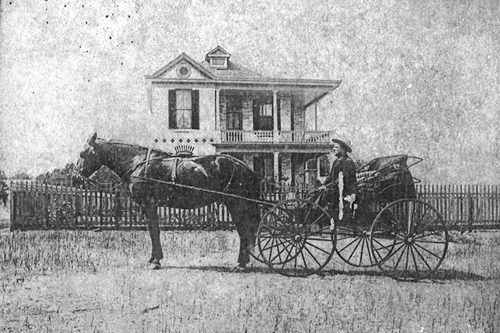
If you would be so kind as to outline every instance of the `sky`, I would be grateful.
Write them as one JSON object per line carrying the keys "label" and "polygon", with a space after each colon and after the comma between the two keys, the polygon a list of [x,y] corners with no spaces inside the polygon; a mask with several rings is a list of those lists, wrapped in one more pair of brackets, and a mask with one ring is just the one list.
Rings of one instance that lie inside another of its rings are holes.
{"label": "sky", "polygon": [[425,180],[436,182],[498,183],[500,159],[498,132],[500,106],[499,29],[498,1],[423,1],[416,4],[412,1],[373,0],[345,2],[332,0],[290,1],[147,1],[132,0],[114,1],[13,0],[1,2],[0,107],[0,168],[11,176],[21,170],[34,176],[75,161],[86,140],[95,130],[103,137],[125,140],[146,134],[151,120],[147,107],[145,75],[153,73],[184,51],[199,62],[209,50],[220,44],[248,67],[267,76],[343,80],[342,85],[320,104],[322,129],[334,129],[351,138],[357,154],[365,159],[402,152],[424,157],[428,161],[420,172]]}

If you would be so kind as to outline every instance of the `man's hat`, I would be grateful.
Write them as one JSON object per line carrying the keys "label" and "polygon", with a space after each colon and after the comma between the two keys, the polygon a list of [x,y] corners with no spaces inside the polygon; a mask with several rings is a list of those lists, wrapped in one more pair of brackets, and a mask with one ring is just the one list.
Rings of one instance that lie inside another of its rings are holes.
{"label": "man's hat", "polygon": [[349,140],[345,140],[345,141],[338,139],[332,138],[334,139],[331,139],[332,142],[337,143],[343,146],[345,150],[347,153],[351,153],[352,151],[351,145]]}

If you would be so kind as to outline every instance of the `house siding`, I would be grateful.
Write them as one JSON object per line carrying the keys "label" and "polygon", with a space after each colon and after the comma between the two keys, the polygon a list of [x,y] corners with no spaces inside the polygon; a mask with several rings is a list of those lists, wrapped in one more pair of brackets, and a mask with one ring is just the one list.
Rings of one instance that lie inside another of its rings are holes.
{"label": "house siding", "polygon": [[200,122],[200,130],[211,131],[215,131],[215,89],[203,88],[205,89],[199,89],[200,116],[199,120]]}
{"label": "house siding", "polygon": [[243,110],[242,111],[242,119],[243,117],[242,124],[243,130],[253,130],[253,100],[250,98],[244,98],[242,102],[242,106]]}
{"label": "house siding", "polygon": [[300,130],[305,130],[305,114],[303,97],[299,96],[294,96],[293,103],[292,102],[293,121],[294,129],[295,131]]}

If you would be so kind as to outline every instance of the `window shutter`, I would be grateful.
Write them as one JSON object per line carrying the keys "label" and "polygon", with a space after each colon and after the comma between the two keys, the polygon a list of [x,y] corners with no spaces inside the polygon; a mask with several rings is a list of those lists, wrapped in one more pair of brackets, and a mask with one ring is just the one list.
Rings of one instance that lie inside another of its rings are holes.
{"label": "window shutter", "polygon": [[199,91],[197,90],[192,90],[192,122],[191,120],[192,129],[199,129]]}
{"label": "window shutter", "polygon": [[169,108],[169,128],[172,129],[176,129],[176,102],[176,91],[174,90],[169,90],[168,102]]}

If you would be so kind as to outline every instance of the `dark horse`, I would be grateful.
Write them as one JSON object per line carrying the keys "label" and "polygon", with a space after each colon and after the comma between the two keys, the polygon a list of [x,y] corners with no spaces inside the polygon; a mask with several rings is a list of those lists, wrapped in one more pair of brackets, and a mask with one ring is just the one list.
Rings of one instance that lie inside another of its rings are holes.
{"label": "dark horse", "polygon": [[249,261],[249,255],[255,244],[255,239],[260,217],[260,212],[257,200],[260,198],[260,177],[240,160],[227,155],[211,155],[196,157],[180,157],[159,150],[155,150],[128,144],[97,139],[96,133],[88,141],[84,151],[80,153],[78,168],[80,175],[86,178],[104,165],[111,169],[128,184],[132,199],[144,209],[152,244],[152,253],[149,262],[149,268],[158,269],[163,255],[160,240],[160,232],[158,214],[158,206],[166,206],[175,208],[188,209],[202,207],[215,202],[223,203],[227,206],[240,238],[240,247],[238,259],[238,268],[243,269]]}

